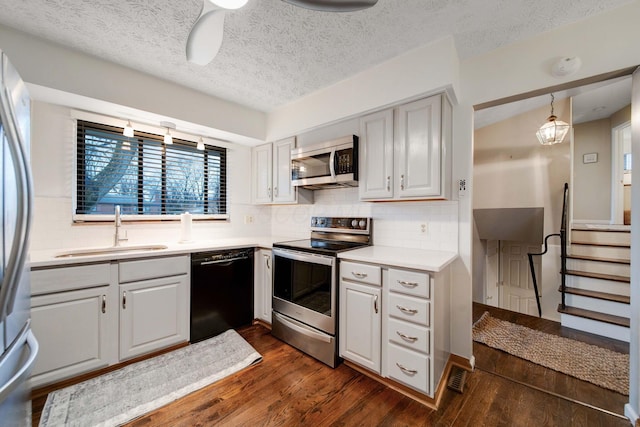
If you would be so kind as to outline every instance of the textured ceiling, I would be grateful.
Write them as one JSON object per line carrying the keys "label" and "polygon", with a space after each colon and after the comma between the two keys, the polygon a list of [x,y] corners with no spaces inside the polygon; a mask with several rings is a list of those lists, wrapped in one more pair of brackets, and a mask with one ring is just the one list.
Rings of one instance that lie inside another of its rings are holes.
{"label": "textured ceiling", "polygon": [[453,36],[460,56],[464,59],[625,4],[631,0],[389,0],[380,0],[376,6],[363,11],[348,13],[317,12],[296,7],[278,0],[252,0],[242,9],[226,12],[224,41],[217,57],[207,66],[190,65],[185,58],[185,44],[191,27],[200,13],[203,0],[0,0],[0,23],[105,59],[229,100],[263,111],[269,111],[314,91],[330,85],[409,50],[447,36]]}

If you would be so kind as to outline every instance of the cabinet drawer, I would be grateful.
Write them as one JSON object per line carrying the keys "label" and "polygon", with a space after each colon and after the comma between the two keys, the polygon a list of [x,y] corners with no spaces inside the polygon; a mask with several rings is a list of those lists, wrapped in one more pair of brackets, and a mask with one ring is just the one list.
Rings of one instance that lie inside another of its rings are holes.
{"label": "cabinet drawer", "polygon": [[389,292],[389,301],[388,312],[390,316],[416,323],[425,326],[430,326],[429,305],[429,301],[415,297]]}
{"label": "cabinet drawer", "polygon": [[430,298],[429,279],[429,275],[424,272],[419,272],[391,269],[389,271],[389,289],[393,291],[404,293],[417,296],[424,298]]}
{"label": "cabinet drawer", "polygon": [[381,286],[381,268],[377,266],[348,262],[340,262],[340,275],[343,279],[355,282],[365,283],[372,285]]}
{"label": "cabinet drawer", "polygon": [[36,270],[32,271],[30,276],[31,284],[31,295],[39,295],[63,291],[91,288],[101,286],[109,285],[111,281],[111,264],[107,263],[98,264]]}
{"label": "cabinet drawer", "polygon": [[387,371],[388,377],[401,382],[425,393],[430,394],[430,381],[429,368],[430,360],[428,356],[421,354],[412,351],[390,343],[388,346]]}
{"label": "cabinet drawer", "polygon": [[400,320],[391,318],[389,318],[387,322],[387,331],[389,341],[408,348],[427,354],[429,354],[430,349],[429,340],[429,329],[425,327]]}
{"label": "cabinet drawer", "polygon": [[127,261],[119,263],[119,282],[122,283],[152,279],[177,275],[186,274],[190,271],[190,261],[189,256],[180,256],[176,257],[169,257],[144,259],[132,261]]}

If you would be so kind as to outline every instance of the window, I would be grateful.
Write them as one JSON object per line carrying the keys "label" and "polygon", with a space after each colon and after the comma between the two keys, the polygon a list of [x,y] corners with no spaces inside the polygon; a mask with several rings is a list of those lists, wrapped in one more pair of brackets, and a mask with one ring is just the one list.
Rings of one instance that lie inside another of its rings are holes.
{"label": "window", "polygon": [[112,215],[116,205],[120,205],[122,214],[140,216],[140,219],[161,219],[168,215],[176,215],[187,212],[197,215],[206,215],[210,218],[226,218],[226,149],[207,145],[204,151],[196,149],[196,143],[175,138],[172,145],[165,145],[161,136],[137,131],[132,138],[123,136],[121,128],[78,120],[77,125],[77,174],[76,215],[83,215],[82,219],[97,219],[97,215]]}

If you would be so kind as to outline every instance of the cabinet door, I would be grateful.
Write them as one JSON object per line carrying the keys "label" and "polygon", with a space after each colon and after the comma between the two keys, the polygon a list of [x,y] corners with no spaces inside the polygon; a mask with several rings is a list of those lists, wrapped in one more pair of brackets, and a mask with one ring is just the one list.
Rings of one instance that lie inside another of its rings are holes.
{"label": "cabinet door", "polygon": [[360,119],[359,162],[359,194],[361,199],[388,199],[393,197],[394,177],[394,166],[393,159],[394,155],[393,110],[390,109],[368,115]]}
{"label": "cabinet door", "polygon": [[291,203],[296,201],[296,193],[295,189],[291,184],[291,151],[295,146],[295,137],[291,137],[283,140],[278,141],[273,144],[273,203]]}
{"label": "cabinet door", "polygon": [[340,327],[339,344],[340,356],[379,374],[381,366],[381,292],[380,288],[345,281],[341,281],[340,288]]}
{"label": "cabinet door", "polygon": [[272,200],[272,168],[273,164],[272,155],[272,143],[259,146],[253,148],[252,153],[252,170],[253,174],[252,187],[252,199],[254,204],[269,204]]}
{"label": "cabinet door", "polygon": [[254,293],[255,297],[254,310],[254,314],[255,318],[262,320],[270,324],[271,323],[272,289],[272,253],[270,250],[260,249],[256,258],[255,257],[256,267],[255,271],[256,273]]}
{"label": "cabinet door", "polygon": [[176,276],[138,282],[134,282],[119,286],[120,292],[120,359],[123,360],[172,345],[187,341],[189,337],[189,288],[188,275]]}
{"label": "cabinet door", "polygon": [[117,310],[114,296],[108,286],[92,288],[32,297],[32,329],[40,345],[40,348],[30,382],[31,387],[37,387],[107,366],[117,361],[117,347],[114,342],[117,332]]}
{"label": "cabinet door", "polygon": [[396,150],[396,172],[395,193],[398,198],[409,198],[442,197],[441,185],[442,157],[441,113],[442,109],[442,95],[438,95],[403,105],[397,108],[396,136],[395,140]]}

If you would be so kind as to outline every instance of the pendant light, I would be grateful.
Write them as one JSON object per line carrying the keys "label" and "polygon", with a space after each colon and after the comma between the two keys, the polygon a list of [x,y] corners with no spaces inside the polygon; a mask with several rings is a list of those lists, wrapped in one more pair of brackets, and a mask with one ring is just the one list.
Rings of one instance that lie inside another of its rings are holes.
{"label": "pendant light", "polygon": [[560,120],[554,115],[554,107],[553,109],[554,96],[552,92],[551,97],[551,113],[547,120],[547,122],[540,127],[536,134],[539,141],[542,145],[552,145],[562,143],[570,128],[570,125]]}
{"label": "pendant light", "polygon": [[204,142],[202,137],[200,137],[198,142],[197,145],[197,149],[204,152],[205,148]]}
{"label": "pendant light", "polygon": [[129,119],[126,125],[123,130],[123,135],[127,137],[133,137],[134,135],[134,130],[131,124],[131,123]]}
{"label": "pendant light", "polygon": [[167,131],[164,136],[164,144],[171,144],[173,143],[172,136],[170,132],[170,128],[167,127]]}

